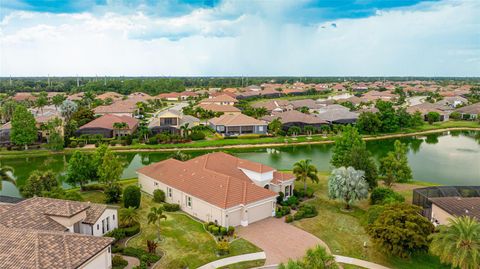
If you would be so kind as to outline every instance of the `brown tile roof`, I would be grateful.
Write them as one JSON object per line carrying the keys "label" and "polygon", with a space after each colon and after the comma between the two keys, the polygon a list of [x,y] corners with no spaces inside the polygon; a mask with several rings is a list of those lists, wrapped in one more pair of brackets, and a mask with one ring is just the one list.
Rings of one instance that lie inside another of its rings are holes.
{"label": "brown tile roof", "polygon": [[123,95],[115,92],[106,92],[104,93],[97,96],[96,95],[96,99],[105,100],[108,98],[109,98],[115,101],[123,99]]}
{"label": "brown tile roof", "polygon": [[263,119],[270,122],[271,121],[275,119],[279,118],[282,123],[282,124],[293,123],[300,122],[298,123],[311,124],[327,124],[327,121],[321,119],[315,116],[310,114],[306,114],[296,110],[290,110],[292,111],[279,112],[275,112],[270,116],[266,116],[261,119]]}
{"label": "brown tile roof", "polygon": [[240,159],[225,153],[218,152],[208,154],[183,162],[174,159],[170,159],[146,166],[137,170],[137,172],[164,183],[174,188],[196,197],[221,208],[228,208],[242,204],[248,204],[257,201],[278,196],[275,192],[263,188],[256,185],[244,174],[240,168],[261,172],[273,171],[273,168],[266,166],[262,164]]}
{"label": "brown tile roof", "polygon": [[97,114],[114,113],[133,113],[136,109],[136,105],[137,101],[135,100],[123,100],[115,102],[113,104],[109,105],[104,105],[94,108],[94,112]]}
{"label": "brown tile roof", "polygon": [[259,108],[263,107],[267,109],[269,111],[273,111],[273,110],[278,108],[283,109],[290,105],[290,102],[287,100],[267,100],[265,101],[257,102],[251,105],[255,108]]}
{"label": "brown tile roof", "polygon": [[128,124],[129,129],[135,129],[138,124],[138,120],[132,117],[126,116],[121,116],[110,114],[106,114],[80,127],[79,129],[90,128],[98,128],[113,129],[114,122],[115,123],[117,123],[124,122]]}
{"label": "brown tile roof", "polygon": [[175,98],[179,98],[180,96],[180,94],[176,92],[172,92],[170,93],[164,93],[158,94],[158,95],[154,97],[160,99]]}
{"label": "brown tile roof", "polygon": [[474,104],[462,107],[456,110],[458,112],[466,114],[480,114],[480,102]]}
{"label": "brown tile roof", "polygon": [[37,97],[35,97],[32,93],[28,92],[18,92],[11,98],[15,101],[25,101],[29,100],[31,101],[35,101]]}
{"label": "brown tile roof", "polygon": [[0,268],[5,269],[21,268],[48,269],[71,269],[80,267],[86,262],[108,246],[113,243],[113,238],[82,235],[74,233],[46,231],[26,229],[0,228]]}
{"label": "brown tile roof", "polygon": [[430,201],[450,214],[457,217],[462,216],[469,216],[474,217],[478,220],[480,220],[480,197],[440,197],[438,198],[430,198]]}
{"label": "brown tile roof", "polygon": [[236,98],[232,97],[231,96],[224,93],[224,94],[219,95],[212,98],[209,98],[201,100],[201,103],[206,103],[223,102],[234,102],[234,103],[238,102]]}
{"label": "brown tile roof", "polygon": [[0,205],[0,224],[6,227],[58,231],[63,231],[67,228],[53,220],[50,216],[70,217],[86,210],[86,219],[82,222],[89,224],[94,224],[105,210],[107,207],[106,205],[83,202],[72,201],[48,198],[40,197],[29,198],[16,204],[10,206],[5,209],[4,205]]}
{"label": "brown tile roof", "polygon": [[261,125],[267,125],[266,121],[256,119],[243,114],[225,114],[221,116],[216,118],[210,119],[209,122],[215,125],[234,126],[240,126]]}
{"label": "brown tile roof", "polygon": [[272,183],[277,184],[278,184],[282,182],[290,180],[295,179],[295,175],[294,175],[290,173],[286,173],[275,171],[273,173],[273,178]]}
{"label": "brown tile roof", "polygon": [[427,114],[429,112],[436,112],[442,115],[446,115],[450,113],[445,110],[448,110],[449,108],[439,104],[434,104],[427,102],[425,103],[424,103],[408,107],[406,110],[408,113],[412,113],[419,112],[423,114]]}
{"label": "brown tile roof", "polygon": [[230,105],[220,105],[212,103],[213,104],[199,104],[198,106],[206,110],[217,112],[222,112],[226,113],[231,112],[242,112],[237,107]]}

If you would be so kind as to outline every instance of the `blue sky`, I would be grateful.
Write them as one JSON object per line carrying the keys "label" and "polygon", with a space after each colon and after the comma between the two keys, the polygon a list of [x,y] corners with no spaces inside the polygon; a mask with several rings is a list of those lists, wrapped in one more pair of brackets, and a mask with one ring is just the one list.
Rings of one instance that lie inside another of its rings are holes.
{"label": "blue sky", "polygon": [[356,75],[367,76],[480,76],[480,0],[445,0],[431,1],[409,0],[208,0],[183,1],[177,0],[143,1],[93,0],[71,1],[35,0],[0,1],[0,76],[58,75],[156,75],[173,76],[230,75],[261,76],[265,75],[342,76]]}

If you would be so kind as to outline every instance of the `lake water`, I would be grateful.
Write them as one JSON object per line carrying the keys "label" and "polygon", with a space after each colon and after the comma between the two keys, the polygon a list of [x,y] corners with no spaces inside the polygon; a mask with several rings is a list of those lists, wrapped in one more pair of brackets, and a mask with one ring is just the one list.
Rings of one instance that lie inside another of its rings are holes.
{"label": "lake water", "polygon": [[[460,132],[450,132],[433,134],[424,136],[406,137],[398,139],[409,146],[408,156],[409,162],[412,169],[414,180],[430,182],[446,185],[480,185],[480,132],[462,131]],[[332,167],[329,162],[331,157],[332,144],[318,145],[294,146],[237,150],[224,150],[239,157],[263,163],[281,170],[290,170],[295,162],[302,159],[310,158],[320,171],[330,171]],[[0,160],[0,165],[5,165],[13,167],[17,185],[22,185],[31,172],[35,170],[52,170],[59,174],[59,180],[63,178],[66,165],[70,156],[62,154],[52,154],[51,156],[20,158]],[[156,152],[143,152],[141,153],[118,153],[125,163],[125,167],[122,178],[129,178],[136,177],[135,171],[140,167],[169,158],[172,153]],[[367,147],[377,160],[392,150],[395,139],[383,139],[385,140],[367,141]],[[7,195],[20,196],[16,186],[8,182],[3,182],[3,188],[0,192],[0,195]],[[193,156],[204,155],[207,151],[188,152]]]}

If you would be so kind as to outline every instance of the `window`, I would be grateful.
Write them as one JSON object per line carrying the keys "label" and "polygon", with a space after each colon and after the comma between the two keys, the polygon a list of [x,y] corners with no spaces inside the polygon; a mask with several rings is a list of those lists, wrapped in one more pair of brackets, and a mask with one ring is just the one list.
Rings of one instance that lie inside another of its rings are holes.
{"label": "window", "polygon": [[263,132],[264,130],[264,126],[259,126],[258,130],[260,131],[258,132]]}
{"label": "window", "polygon": [[186,196],[186,201],[187,207],[191,208],[192,206],[192,200],[190,196]]}
{"label": "window", "polygon": [[102,234],[105,234],[106,230],[105,232],[106,225],[105,224],[105,219],[103,219],[102,222]]}
{"label": "window", "polygon": [[154,186],[158,186],[158,182],[154,182]]}
{"label": "window", "polygon": [[168,197],[172,197],[172,189],[171,188],[167,188],[167,191]]}
{"label": "window", "polygon": [[99,224],[97,224],[97,230],[99,230]]}
{"label": "window", "polygon": [[112,215],[112,219],[115,220],[115,215]]}
{"label": "window", "polygon": [[106,220],[106,231],[109,231],[110,230],[109,221],[110,223],[109,218],[109,217],[107,217]]}

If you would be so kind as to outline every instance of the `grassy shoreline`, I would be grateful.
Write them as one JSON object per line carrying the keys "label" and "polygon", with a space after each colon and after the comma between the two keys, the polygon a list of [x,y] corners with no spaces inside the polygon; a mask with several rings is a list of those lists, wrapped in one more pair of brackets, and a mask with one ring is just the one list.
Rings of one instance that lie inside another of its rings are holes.
{"label": "grassy shoreline", "polygon": [[[111,149],[118,152],[170,152],[179,150],[188,151],[217,150],[215,149],[241,149],[271,147],[279,147],[295,145],[327,144],[334,143],[334,136],[314,135],[310,137],[304,136],[299,136],[295,138],[289,137],[270,137],[247,139],[227,139],[200,141],[182,144],[168,144],[148,145],[140,144],[128,146],[115,146]],[[374,135],[363,135],[363,139],[367,141],[393,138],[417,135],[421,135],[451,131],[480,131],[480,126],[477,122],[455,121],[450,121],[428,125],[426,124],[418,128],[412,129],[407,129],[394,133]],[[85,147],[83,148],[67,148],[61,151],[52,151],[44,149],[21,151],[0,151],[0,159],[23,157],[35,157],[44,156],[52,154],[70,154],[77,150],[88,151],[94,151],[96,147]]]}

